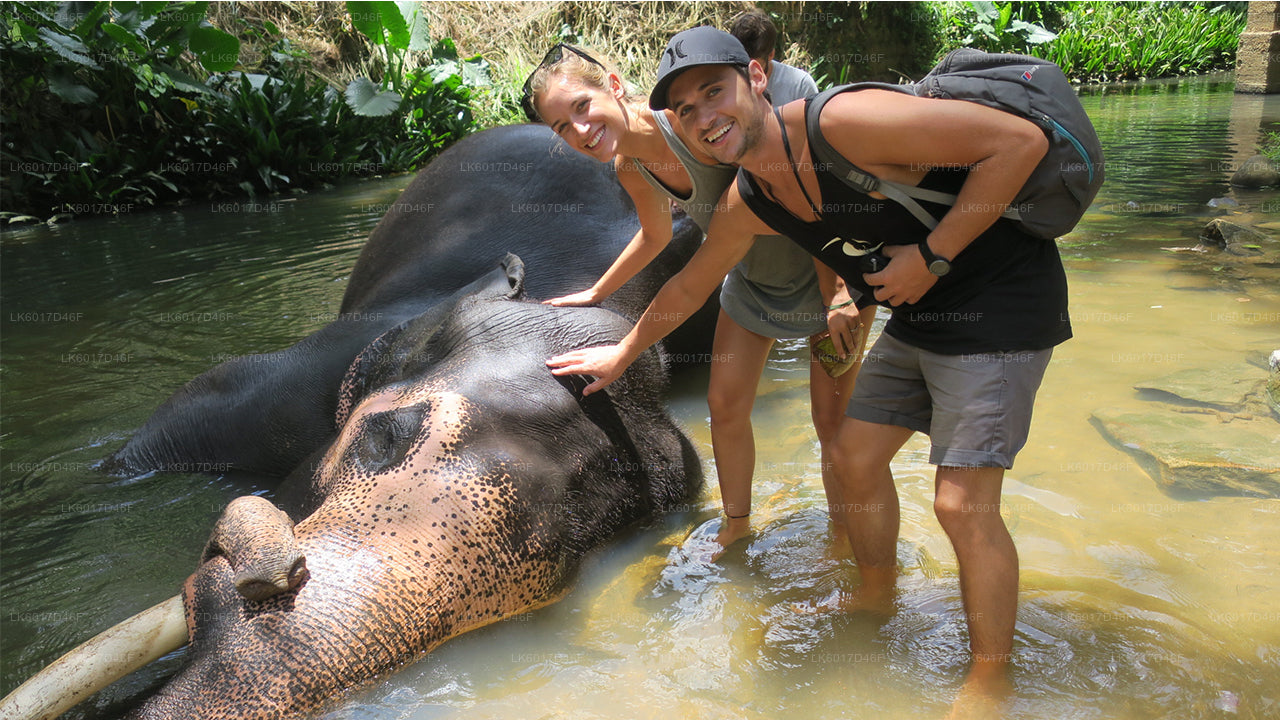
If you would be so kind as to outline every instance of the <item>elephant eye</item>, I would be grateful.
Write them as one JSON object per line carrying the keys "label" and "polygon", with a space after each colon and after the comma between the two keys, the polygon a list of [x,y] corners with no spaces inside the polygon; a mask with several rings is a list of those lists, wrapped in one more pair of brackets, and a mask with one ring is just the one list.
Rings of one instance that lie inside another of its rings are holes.
{"label": "elephant eye", "polygon": [[351,447],[351,458],[358,467],[369,472],[375,472],[397,465],[402,462],[413,447],[424,421],[430,410],[429,404],[424,403],[366,416],[361,421],[362,427]]}

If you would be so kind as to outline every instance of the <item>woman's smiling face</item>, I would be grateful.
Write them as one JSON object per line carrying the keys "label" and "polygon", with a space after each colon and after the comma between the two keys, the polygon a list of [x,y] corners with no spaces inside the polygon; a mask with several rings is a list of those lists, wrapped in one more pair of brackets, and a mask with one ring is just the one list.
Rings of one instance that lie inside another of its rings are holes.
{"label": "woman's smiling face", "polygon": [[603,162],[611,161],[617,153],[619,137],[627,130],[628,123],[620,101],[623,96],[621,81],[610,75],[611,91],[589,85],[576,77],[560,74],[553,77],[535,101],[542,120],[571,147],[588,156]]}

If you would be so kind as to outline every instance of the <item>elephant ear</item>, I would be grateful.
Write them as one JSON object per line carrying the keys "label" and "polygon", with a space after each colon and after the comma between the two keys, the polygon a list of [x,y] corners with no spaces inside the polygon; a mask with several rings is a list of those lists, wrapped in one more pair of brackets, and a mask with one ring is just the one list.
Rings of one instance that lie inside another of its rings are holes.
{"label": "elephant ear", "polygon": [[341,383],[335,420],[338,428],[346,424],[352,410],[365,397],[376,389],[414,375],[432,362],[430,356],[422,352],[444,325],[446,321],[464,301],[487,300],[514,300],[524,297],[524,264],[518,256],[508,253],[496,267],[420,314],[386,331],[363,349],[349,367]]}

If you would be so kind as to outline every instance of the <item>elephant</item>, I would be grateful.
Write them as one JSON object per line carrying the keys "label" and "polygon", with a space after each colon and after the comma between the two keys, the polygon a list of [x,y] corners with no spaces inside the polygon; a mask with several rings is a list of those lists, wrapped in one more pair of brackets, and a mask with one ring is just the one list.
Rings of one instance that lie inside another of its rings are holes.
{"label": "elephant", "polygon": [[[609,266],[640,226],[632,205],[610,168],[574,153],[543,126],[529,124],[495,128],[461,140],[423,169],[390,207],[370,235],[352,271],[336,320],[286,350],[230,360],[194,379],[168,399],[103,467],[124,476],[168,469],[205,468],[216,472],[237,471],[270,477],[285,477],[333,438],[338,384],[356,355],[379,335],[441,302],[512,253],[537,270],[527,278],[525,294],[540,301],[589,287]],[[636,318],[659,288],[695,251],[702,233],[690,219],[678,214],[671,244],[649,267],[600,305]],[[665,347],[677,365],[705,364],[719,303],[715,299],[669,338]]]}
{"label": "elephant", "polygon": [[[605,269],[638,227],[634,211],[609,169],[566,150],[548,129],[531,125],[498,128],[473,135],[442,154],[417,176],[373,231],[351,274],[339,319],[285,351],[224,363],[183,386],[104,466],[114,473],[141,473],[204,465],[283,477],[271,501],[254,495],[235,499],[217,520],[195,571],[180,588],[187,661],[175,677],[131,713],[132,718],[284,718],[314,711],[344,693],[413,660],[459,633],[552,603],[567,592],[584,555],[645,518],[686,506],[702,487],[701,460],[663,405],[668,366],[658,351],[649,350],[608,392],[582,397],[585,378],[552,376],[544,360],[568,349],[615,342],[626,334],[658,288],[692,253],[701,234],[684,218],[665,254],[600,307],[554,307],[538,301],[584,287]],[[682,352],[705,351],[711,335],[704,319],[680,346]]]}

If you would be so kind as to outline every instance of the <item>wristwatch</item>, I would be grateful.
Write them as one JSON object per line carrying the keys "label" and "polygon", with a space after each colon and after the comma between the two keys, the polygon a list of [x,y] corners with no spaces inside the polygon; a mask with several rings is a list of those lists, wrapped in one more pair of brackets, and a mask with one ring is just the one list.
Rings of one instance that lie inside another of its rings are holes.
{"label": "wristwatch", "polygon": [[928,245],[927,238],[920,240],[918,245],[921,255],[925,262],[928,270],[936,276],[944,276],[949,273],[951,269],[951,265],[950,261],[932,252]]}

